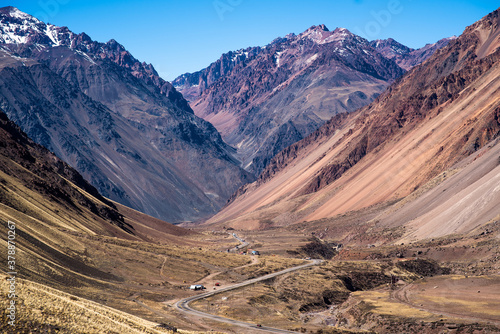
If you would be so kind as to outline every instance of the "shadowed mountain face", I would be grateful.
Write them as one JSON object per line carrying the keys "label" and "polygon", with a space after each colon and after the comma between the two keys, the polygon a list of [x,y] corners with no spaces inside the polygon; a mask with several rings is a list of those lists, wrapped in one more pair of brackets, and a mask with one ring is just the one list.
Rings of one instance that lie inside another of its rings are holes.
{"label": "shadowed mountain face", "polygon": [[[134,235],[133,227],[126,223],[114,204],[100,195],[97,190],[92,186],[75,170],[42,146],[35,143],[22,132],[19,127],[9,120],[5,113],[0,110],[0,168],[1,180],[0,193],[1,203],[12,209],[28,214],[34,213],[34,217],[40,217],[40,213],[35,213],[25,201],[29,201],[23,194],[22,188],[26,188],[27,191],[39,194],[49,202],[57,203],[78,215],[84,215],[83,210],[103,221],[107,221],[111,230],[113,225],[129,234]],[[9,181],[15,179],[15,184]]]}
{"label": "shadowed mountain face", "polygon": [[[390,208],[366,224],[366,220],[348,230],[337,230],[336,239],[352,238],[355,233],[360,239],[364,232],[404,226],[409,227],[403,235],[405,239],[441,236],[453,233],[466,233],[500,215],[498,204],[498,139],[500,135],[500,102],[498,98],[500,70],[500,18],[497,10],[466,29],[462,35],[437,52],[423,64],[414,68],[392,85],[370,105],[350,114],[338,115],[309,136],[284,150],[274,158],[256,182],[241,189],[233,198],[233,202],[210,221],[236,227],[257,228],[303,222],[334,223],[349,212],[374,211],[382,205]],[[446,186],[435,190],[442,181]],[[393,207],[389,204],[404,199]]]}
{"label": "shadowed mountain face", "polygon": [[[117,278],[74,255],[80,244],[71,239],[71,233],[86,233],[120,237],[126,239],[138,239],[138,232],[124,217],[113,203],[103,197],[75,170],[46,149],[30,139],[0,110],[0,216],[2,220],[1,231],[7,236],[7,220],[15,223],[15,244],[22,253],[22,259],[16,263],[16,268],[22,276],[40,280],[52,276],[53,281],[59,280],[53,273],[59,269],[66,274],[73,273],[80,279],[81,275],[112,280]],[[7,261],[6,254],[1,256],[3,261]]]}
{"label": "shadowed mountain face", "polygon": [[0,54],[0,106],[33,139],[48,148],[79,171],[106,197],[154,216],[173,222],[201,219],[215,213],[238,187],[253,179],[250,175],[239,167],[232,148],[226,145],[215,128],[209,123],[195,116],[184,98],[167,82],[161,79],[151,65],[141,63],[114,40],[104,43],[94,42],[84,33],[77,35],[65,28],[48,25],[12,7],[0,9]]}
{"label": "shadowed mountain face", "polygon": [[[21,305],[27,314],[33,314],[37,308],[21,301],[31,300],[45,306],[51,303],[46,298],[30,294],[21,280],[24,279],[57,288],[56,295],[61,296],[61,290],[110,305],[111,297],[115,300],[112,307],[122,308],[128,303],[126,298],[141,288],[130,276],[143,275],[142,282],[158,277],[157,264],[166,258],[159,255],[168,253],[167,247],[191,247],[202,245],[203,241],[189,239],[196,233],[143,214],[106,199],[73,168],[27,136],[19,127],[0,110],[0,231],[4,236],[1,243],[7,244],[7,236],[11,246],[15,246],[15,254],[6,251],[0,254],[0,260],[6,264],[8,259],[16,272],[15,278],[18,294],[15,305]],[[28,321],[17,313],[14,332],[27,332],[51,327],[55,320],[44,318],[39,324]],[[167,256],[177,257],[168,264],[179,262],[175,269],[182,271],[182,266],[190,262],[190,258],[180,258],[185,254],[179,253]],[[65,327],[64,323],[57,323],[56,331],[88,333],[92,330],[76,331]],[[13,328],[2,320],[2,333],[12,332]],[[200,262],[188,266],[191,277]],[[131,263],[132,256],[137,256],[134,267]],[[129,285],[132,292],[124,293]],[[61,309],[67,308],[69,304],[62,304]],[[106,301],[100,296],[107,295]],[[105,329],[97,332],[110,332]],[[80,299],[73,296],[73,301]]]}
{"label": "shadowed mountain face", "polygon": [[180,76],[172,82],[188,99],[196,115],[212,122],[228,143],[237,148],[244,168],[256,174],[260,173],[273,156],[289,145],[305,137],[337,113],[351,112],[369,103],[407,69],[427,59],[442,43],[436,44],[425,53],[405,47],[393,40],[370,42],[340,27],[331,32],[322,25],[312,27],[298,36],[291,34],[275,40],[265,47],[254,47],[224,54],[220,59],[201,71]]}

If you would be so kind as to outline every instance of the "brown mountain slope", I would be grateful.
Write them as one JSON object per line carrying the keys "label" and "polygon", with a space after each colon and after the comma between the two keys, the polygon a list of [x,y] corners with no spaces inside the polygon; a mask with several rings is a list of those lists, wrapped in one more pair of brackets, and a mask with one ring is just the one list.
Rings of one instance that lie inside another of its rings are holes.
{"label": "brown mountain slope", "polygon": [[254,47],[224,54],[208,67],[197,72],[182,75],[172,82],[191,102],[192,107],[197,115],[213,123],[228,143],[236,147],[244,168],[258,175],[274,156],[289,145],[305,137],[331,117],[339,113],[353,111],[369,103],[400,75],[429,58],[436,50],[445,46],[452,39],[445,39],[416,50],[407,47],[392,39],[368,41],[342,28],[338,28],[331,32],[323,25],[312,27],[297,36],[290,34],[282,38],[278,38],[265,47]]}
{"label": "brown mountain slope", "polygon": [[456,165],[449,172],[445,172],[438,176],[434,182],[442,182],[432,187],[433,181],[423,189],[430,188],[427,192],[420,191],[414,196],[392,207],[377,217],[378,225],[390,228],[403,225],[409,230],[403,241],[412,241],[416,239],[431,238],[437,238],[452,234],[465,234],[483,224],[498,221],[500,212],[498,206],[500,202],[500,141],[497,139],[479,151]]}
{"label": "brown mountain slope", "polygon": [[372,104],[348,116],[336,118],[305,139],[276,156],[257,182],[242,189],[232,203],[210,221],[245,228],[258,228],[272,221],[274,225],[286,225],[296,222],[329,219],[348,212],[398,200],[407,196],[447,169],[484,146],[500,134],[500,90],[499,11],[497,10],[466,29],[461,36],[439,51],[425,63],[415,68],[393,85]]}
{"label": "brown mountain slope", "polygon": [[[75,214],[75,225],[78,217],[91,216],[100,223],[108,222],[102,226],[94,225],[95,232],[105,232],[131,237],[135,234],[132,226],[124,222],[124,218],[117,210],[115,205],[100,195],[95,188],[85,181],[81,175],[68,165],[49,152],[41,146],[36,144],[25,135],[13,122],[9,121],[4,113],[0,111],[0,150],[2,181],[1,190],[1,197],[3,206],[41,220],[48,210],[37,210],[37,204],[41,204],[39,199],[35,201],[35,194],[42,196],[48,202],[52,202]],[[31,194],[27,197],[23,197],[22,194]],[[119,227],[118,231],[113,226]]]}
{"label": "brown mountain slope", "polygon": [[[173,241],[179,237],[192,235],[192,232],[148,216],[114,203],[103,197],[74,169],[43,147],[35,143],[24,134],[17,125],[10,121],[4,113],[0,111],[0,191],[1,207],[0,212],[2,219],[17,221],[21,239],[27,238],[28,243],[24,246],[34,250],[41,245],[40,241],[48,241],[44,233],[50,230],[51,247],[62,247],[73,233],[117,237],[130,240],[146,240],[154,234],[157,239]],[[153,228],[155,232],[144,232]]]}

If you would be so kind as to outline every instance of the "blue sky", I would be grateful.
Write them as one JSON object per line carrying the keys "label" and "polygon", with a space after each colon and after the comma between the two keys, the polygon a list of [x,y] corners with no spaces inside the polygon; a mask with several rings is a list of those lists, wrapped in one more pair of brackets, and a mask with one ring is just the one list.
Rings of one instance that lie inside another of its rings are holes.
{"label": "blue sky", "polygon": [[10,2],[0,0],[1,7],[12,5],[46,22],[61,26],[67,26],[76,33],[85,32],[94,40],[105,42],[113,38],[122,44],[138,59],[153,64],[163,78],[170,80],[183,73],[202,69],[220,57],[222,53],[250,46],[266,45],[275,38],[292,32],[298,34],[313,25],[324,24],[331,30],[337,27],[343,27],[370,40],[391,37],[408,46],[417,48],[445,37],[461,34],[465,27],[499,7],[498,1],[484,0],[441,0],[311,0],[307,1],[285,0],[161,0],[142,1],[132,0],[17,0]]}

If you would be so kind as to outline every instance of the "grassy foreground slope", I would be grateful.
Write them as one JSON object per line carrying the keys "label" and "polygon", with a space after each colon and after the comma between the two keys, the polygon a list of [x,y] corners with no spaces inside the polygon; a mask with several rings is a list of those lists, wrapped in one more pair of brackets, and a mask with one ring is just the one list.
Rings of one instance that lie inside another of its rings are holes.
{"label": "grassy foreground slope", "polygon": [[[249,258],[215,251],[210,241],[203,241],[202,235],[161,221],[116,204],[103,197],[73,169],[48,151],[31,140],[0,111],[0,233],[3,245],[0,252],[0,271],[2,275],[0,308],[5,311],[10,299],[4,298],[7,292],[6,272],[16,271],[18,318],[14,332],[29,332],[41,330],[75,333],[132,333],[142,331],[153,333],[159,331],[156,324],[164,324],[166,328],[198,328],[188,319],[184,319],[174,312],[156,313],[142,305],[183,297],[189,294],[188,285],[214,272],[219,272],[250,263]],[[15,222],[15,270],[7,267],[7,253],[8,221]],[[217,241],[219,247],[233,246],[234,242],[231,237]],[[129,314],[150,320],[144,321]]]}
{"label": "grassy foreground slope", "polygon": [[[142,319],[106,306],[53,289],[43,285],[24,280],[19,280],[16,285],[21,292],[17,301],[17,305],[19,309],[15,327],[10,327],[5,311],[2,315],[0,331],[4,333],[30,333],[34,331],[48,333],[80,333],[84,334],[97,333],[145,333],[149,334],[166,333],[172,333],[172,331],[158,327],[156,323]],[[3,301],[7,300],[8,283],[2,275],[0,282],[0,295]]]}

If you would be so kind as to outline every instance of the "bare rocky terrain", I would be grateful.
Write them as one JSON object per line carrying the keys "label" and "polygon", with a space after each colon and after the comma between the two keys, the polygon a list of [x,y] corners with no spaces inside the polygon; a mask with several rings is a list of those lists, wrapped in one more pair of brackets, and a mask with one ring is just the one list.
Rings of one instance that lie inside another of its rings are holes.
{"label": "bare rocky terrain", "polygon": [[330,31],[323,25],[312,27],[298,35],[291,34],[273,41],[264,47],[254,47],[224,54],[207,68],[195,73],[182,75],[173,81],[174,86],[187,97],[195,114],[211,122],[221,133],[225,141],[236,148],[244,168],[258,175],[269,162],[272,157],[288,146],[305,137],[337,113],[353,111],[369,103],[391,83],[405,72],[392,60],[388,59],[371,46],[368,41],[342,28]]}
{"label": "bare rocky terrain", "polygon": [[12,7],[0,9],[0,54],[0,104],[7,115],[38,143],[43,145],[74,167],[106,197],[133,208],[174,223],[201,219],[215,213],[239,186],[252,180],[253,176],[241,169],[233,148],[224,143],[216,129],[209,123],[195,116],[184,98],[171,85],[160,78],[152,66],[138,61],[121,45],[113,40],[106,43],[95,42],[85,34],[75,34],[67,28],[48,25]]}
{"label": "bare rocky terrain", "polygon": [[434,43],[425,45],[425,46],[419,49],[413,49],[405,46],[391,38],[384,40],[375,40],[370,42],[371,46],[381,53],[387,58],[392,59],[403,69],[408,70],[422,63],[433,55],[438,50],[444,47],[451,41],[457,38],[456,36],[451,36],[453,37],[444,38]]}
{"label": "bare rocky terrain", "polygon": [[[204,224],[186,223],[179,227],[146,215],[104,196],[76,170],[53,153],[64,152],[87,173],[102,165],[107,172],[130,168],[137,184],[144,182],[135,168],[149,166],[165,179],[188,183],[172,183],[180,189],[190,182],[176,169],[160,169],[163,150],[137,145],[142,135],[179,153],[172,159],[186,170],[184,147],[198,147],[202,153],[188,152],[194,165],[201,156],[214,168],[224,170],[202,143],[209,139],[219,158],[235,166],[233,152],[209,125],[191,113],[186,102],[169,84],[161,81],[149,66],[137,62],[113,40],[102,46],[62,28],[35,23],[25,35],[4,28],[32,20],[10,8],[1,10],[3,27],[0,69],[0,105],[31,131],[34,141],[4,113],[0,111],[0,219],[16,222],[17,332],[78,333],[257,333],[266,332],[343,333],[500,333],[499,279],[500,275],[500,99],[500,9],[465,29],[463,34],[397,80],[369,105],[351,113],[342,112],[301,140],[277,154],[255,183],[240,188],[220,213]],[[203,284],[213,294],[193,301],[189,306],[201,313],[187,312],[177,305],[204,292],[190,289],[191,284]],[[10,272],[1,267],[0,305],[7,310]],[[321,27],[309,30],[314,43],[337,37],[341,30],[332,33]],[[181,201],[189,197],[189,206],[202,212],[191,192],[182,192]],[[8,332],[7,312],[1,312],[0,331]],[[172,137],[149,130],[153,127],[172,130]],[[379,43],[388,57],[394,42]],[[119,81],[116,96],[105,80]],[[7,224],[0,224],[0,234],[7,236]],[[39,27],[55,32],[36,35]],[[0,252],[0,261],[7,263],[7,252]],[[71,46],[57,45],[57,41],[71,41]],[[92,53],[97,44],[103,53]],[[18,43],[28,35],[30,43]],[[52,152],[36,142],[45,142]],[[403,53],[414,52],[399,46]],[[238,167],[235,173],[248,174]]]}
{"label": "bare rocky terrain", "polygon": [[437,50],[453,39],[445,39],[417,50],[408,48],[391,39],[370,42],[340,27],[330,32],[324,25],[312,27],[298,35],[290,34],[282,38],[278,38],[264,47],[253,47],[223,54],[218,60],[203,70],[182,75],[173,81],[176,88],[185,95],[196,114],[214,124],[228,143],[237,148],[243,167],[257,175],[267,166],[273,156],[290,145],[307,136],[332,117],[340,113],[351,112],[372,102],[385,88],[406,71],[426,60]]}

